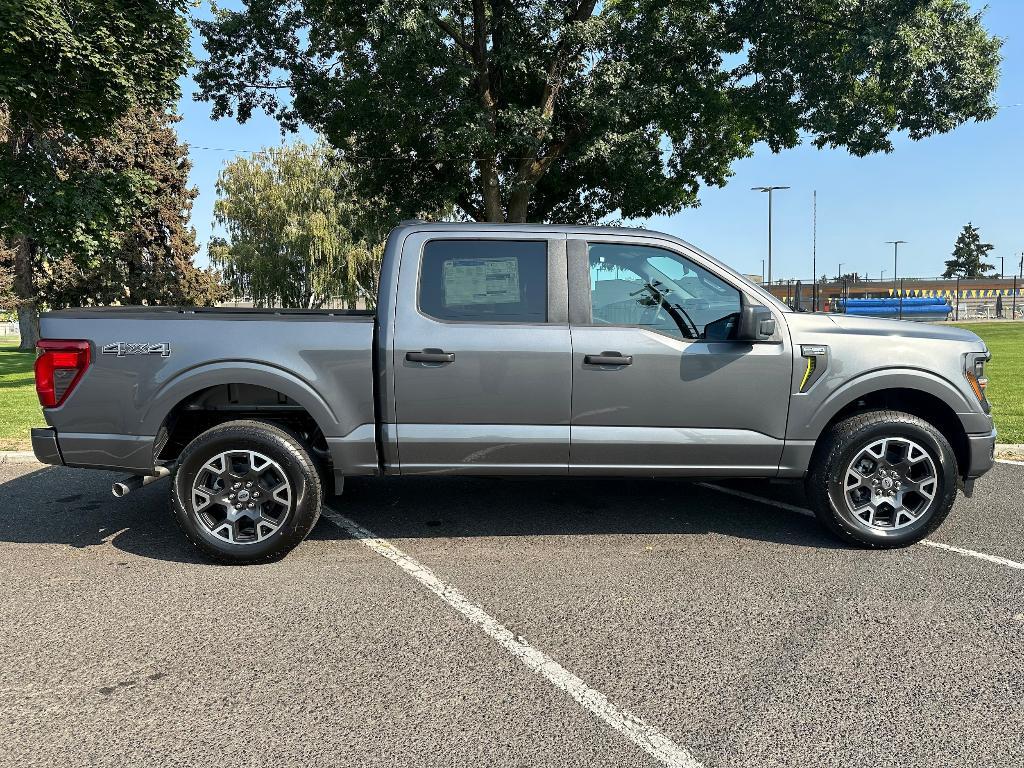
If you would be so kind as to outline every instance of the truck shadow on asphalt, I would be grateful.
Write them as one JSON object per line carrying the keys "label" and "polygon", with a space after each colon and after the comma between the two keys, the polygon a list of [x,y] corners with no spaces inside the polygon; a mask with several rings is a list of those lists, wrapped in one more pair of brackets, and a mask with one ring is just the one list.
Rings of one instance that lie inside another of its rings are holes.
{"label": "truck shadow on asphalt", "polygon": [[[528,478],[411,477],[407,478],[352,478],[347,481],[344,495],[327,500],[327,505],[384,538],[627,535],[695,535],[710,534],[803,547],[843,548],[812,519],[728,495],[684,480],[637,478]],[[802,504],[802,493],[795,487],[771,486],[767,483],[749,481],[743,484],[745,490]],[[310,538],[345,538],[335,526],[321,522]]]}
{"label": "truck shadow on asphalt", "polygon": [[[811,519],[730,496],[685,481],[638,478],[351,478],[342,496],[328,499],[329,506],[385,538],[629,535],[716,535],[801,547],[830,548],[842,547]],[[210,563],[181,534],[168,511],[169,482],[164,479],[117,500],[110,495],[110,484],[120,476],[113,473],[46,467],[0,482],[0,495],[5,513],[0,519],[0,543],[65,545],[83,550],[109,545],[140,557],[187,563]],[[348,539],[348,535],[323,517],[309,538],[322,541]],[[745,486],[748,490],[779,496],[779,489],[761,483]]]}

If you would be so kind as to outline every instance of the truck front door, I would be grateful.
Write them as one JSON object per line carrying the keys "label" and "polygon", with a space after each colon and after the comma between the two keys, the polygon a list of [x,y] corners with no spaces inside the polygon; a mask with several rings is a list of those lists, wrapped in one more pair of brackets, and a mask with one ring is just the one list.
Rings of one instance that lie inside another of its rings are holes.
{"label": "truck front door", "polygon": [[621,236],[583,235],[568,238],[570,314],[573,349],[573,383],[570,474],[771,475],[777,471],[783,449],[792,375],[792,355],[786,327],[779,322],[775,343],[746,343],[733,340],[744,293],[700,256],[667,241],[640,236],[626,240]]}
{"label": "truck front door", "polygon": [[403,245],[396,308],[393,355],[395,427],[399,462],[403,474],[440,473],[479,474],[567,474],[572,363],[567,313],[565,235],[518,232],[505,237],[493,230],[467,231],[461,227],[453,232],[432,230],[410,234]]}

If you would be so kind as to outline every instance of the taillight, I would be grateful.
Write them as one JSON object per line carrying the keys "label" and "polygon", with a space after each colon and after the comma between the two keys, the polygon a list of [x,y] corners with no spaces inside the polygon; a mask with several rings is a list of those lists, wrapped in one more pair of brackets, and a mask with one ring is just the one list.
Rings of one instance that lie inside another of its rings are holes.
{"label": "taillight", "polygon": [[61,405],[80,380],[90,363],[90,344],[83,340],[41,340],[37,342],[37,358],[34,366],[36,390],[42,407],[55,407]]}

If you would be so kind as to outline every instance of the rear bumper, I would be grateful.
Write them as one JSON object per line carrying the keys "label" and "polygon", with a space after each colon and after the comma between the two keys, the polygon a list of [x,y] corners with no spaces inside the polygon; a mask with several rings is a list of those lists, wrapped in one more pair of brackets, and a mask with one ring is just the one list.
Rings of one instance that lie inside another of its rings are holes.
{"label": "rear bumper", "polygon": [[154,437],[81,433],[62,433],[58,436],[56,429],[50,428],[32,428],[31,437],[33,452],[41,463],[74,467],[114,470],[146,475],[153,474],[155,465],[153,451]]}
{"label": "rear bumper", "polygon": [[976,478],[989,471],[994,466],[994,453],[996,441],[996,430],[992,429],[988,434],[968,434],[969,462],[964,475],[969,478]]}
{"label": "rear bumper", "polygon": [[38,461],[45,464],[60,465],[64,463],[60,453],[55,430],[50,427],[44,428],[31,428],[31,440],[33,452]]}

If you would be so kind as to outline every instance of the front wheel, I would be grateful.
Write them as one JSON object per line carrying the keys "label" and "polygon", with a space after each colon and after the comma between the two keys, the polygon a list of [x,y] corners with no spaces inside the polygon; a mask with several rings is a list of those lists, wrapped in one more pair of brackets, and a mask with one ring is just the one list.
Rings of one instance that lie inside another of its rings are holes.
{"label": "front wheel", "polygon": [[265,562],[282,556],[302,541],[317,522],[322,502],[322,491],[319,473],[306,448],[290,433],[271,423],[253,420],[237,420],[215,426],[195,438],[182,452],[173,483],[171,505],[174,517],[185,534],[196,546],[215,559],[238,564]]}
{"label": "front wheel", "polygon": [[834,425],[827,431],[815,453],[806,482],[807,497],[819,521],[832,532],[847,542],[874,548],[902,547],[918,542],[937,529],[951,509],[957,495],[957,463],[949,442],[934,426],[916,416],[902,412],[877,410],[858,414]]}

